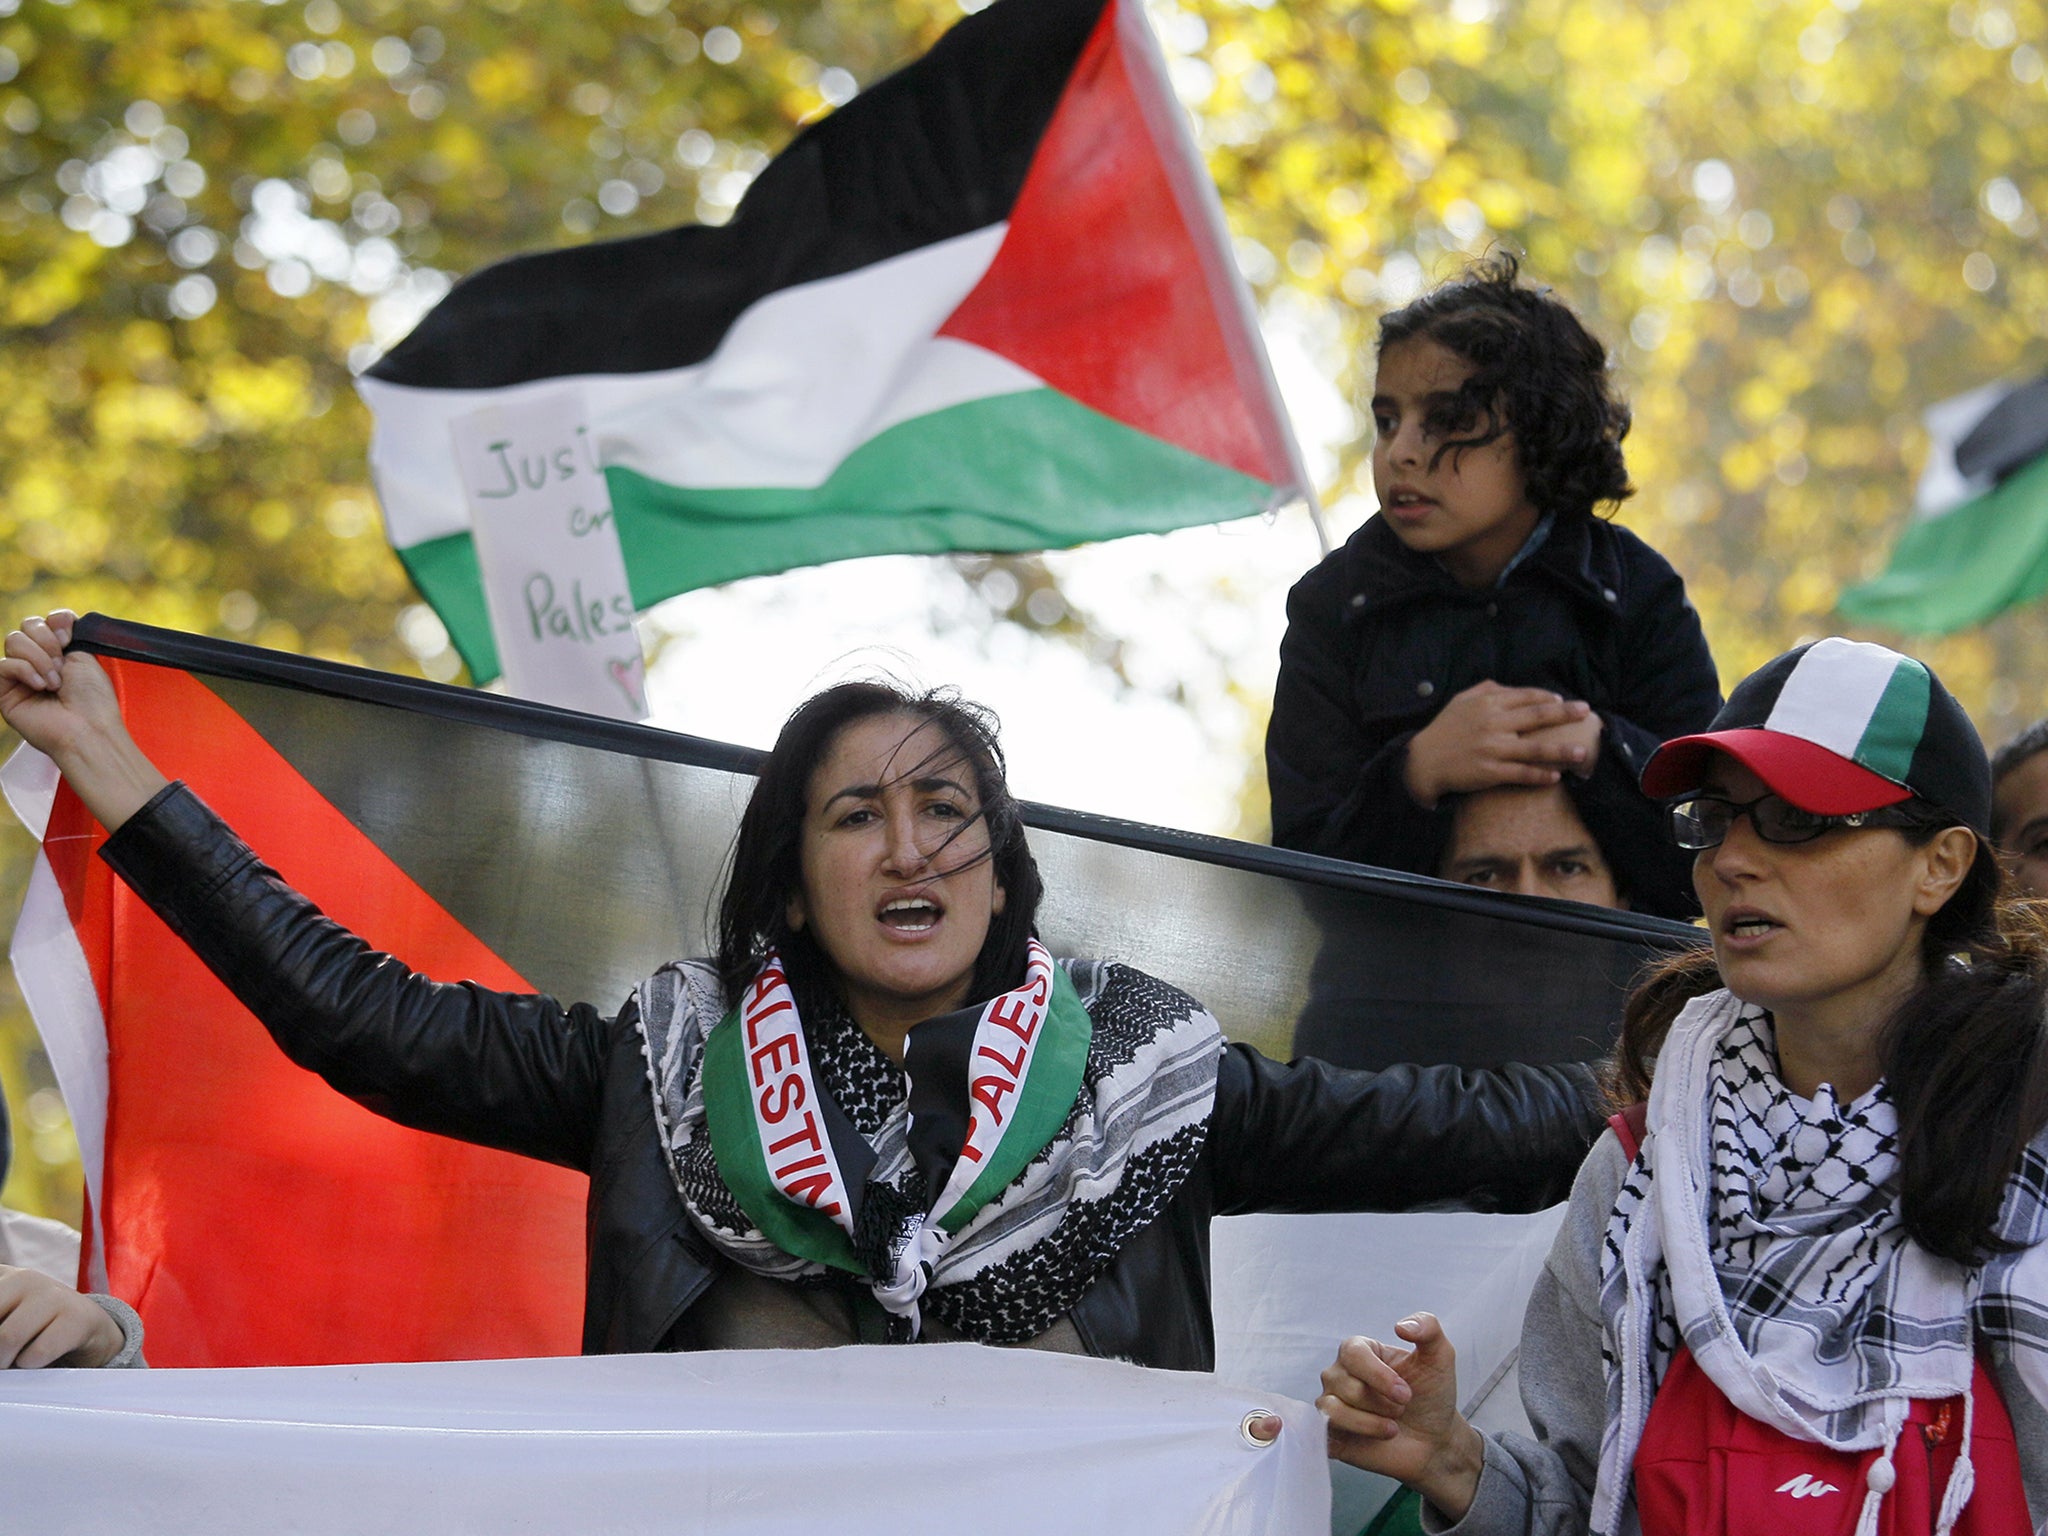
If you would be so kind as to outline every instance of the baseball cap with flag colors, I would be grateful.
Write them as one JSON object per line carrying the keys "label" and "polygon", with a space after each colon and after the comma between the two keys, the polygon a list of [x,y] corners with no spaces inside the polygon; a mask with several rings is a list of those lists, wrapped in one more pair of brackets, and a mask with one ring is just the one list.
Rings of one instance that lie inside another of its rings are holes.
{"label": "baseball cap with flag colors", "polygon": [[1990,770],[1982,742],[1964,710],[1924,663],[1878,645],[1829,637],[1794,649],[1772,660],[1737,686],[1706,732],[1669,740],[1652,757],[1642,774],[1642,788],[1654,798],[1671,798],[1699,790],[1713,751],[1722,751],[1754,772],[1776,795],[1805,810],[1824,815],[1846,815],[1898,804],[1917,795],[1988,838],[1991,802]]}

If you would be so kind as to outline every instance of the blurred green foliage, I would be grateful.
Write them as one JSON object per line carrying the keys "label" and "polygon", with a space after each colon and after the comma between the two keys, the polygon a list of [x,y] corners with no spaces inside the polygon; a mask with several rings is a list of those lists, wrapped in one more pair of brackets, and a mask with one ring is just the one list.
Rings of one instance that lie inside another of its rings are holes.
{"label": "blurred green foliage", "polygon": [[[0,587],[10,616],[61,601],[176,627],[448,679],[458,665],[384,544],[363,468],[367,425],[349,376],[463,272],[508,253],[727,216],[749,180],[800,123],[925,47],[960,13],[957,0],[27,0],[0,0],[0,329],[10,387],[0,394]],[[1726,678],[1827,629],[1841,587],[1880,566],[1924,449],[1917,414],[1930,401],[2040,363],[2048,300],[2037,204],[2048,198],[2047,16],[2038,0],[1524,0],[1158,0],[1153,11],[1260,299],[1322,335],[1350,399],[1369,395],[1373,318],[1497,241],[1515,247],[1613,343],[1638,421],[1629,454],[1640,493],[1622,515],[1686,572]],[[2048,628],[2030,611],[1919,649],[1998,738],[2048,705]],[[76,1219],[76,1166],[23,1018],[11,993],[0,997],[0,1060],[22,1144],[6,1199]],[[964,564],[970,583],[1002,572],[990,616],[1060,628],[1115,665],[1114,642],[1065,604],[1027,601],[1049,579],[1034,561]],[[1327,495],[1355,514],[1370,491],[1362,413]],[[0,832],[0,909],[16,905],[32,849],[15,828]]]}

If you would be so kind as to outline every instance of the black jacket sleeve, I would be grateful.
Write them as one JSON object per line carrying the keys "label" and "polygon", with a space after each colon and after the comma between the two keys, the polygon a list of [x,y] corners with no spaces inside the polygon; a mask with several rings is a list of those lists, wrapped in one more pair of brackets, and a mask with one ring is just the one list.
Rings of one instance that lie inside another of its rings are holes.
{"label": "black jacket sleeve", "polygon": [[1603,710],[1602,751],[1588,780],[1570,785],[1579,813],[1601,847],[1636,910],[1683,920],[1697,916],[1699,909],[1691,879],[1692,856],[1675,846],[1662,806],[1644,795],[1638,785],[1644,764],[1666,739],[1706,729],[1721,704],[1716,670],[1697,615],[1675,570],[1650,547],[1634,541],[1624,569],[1630,585],[1617,648],[1620,668],[1615,700]]}
{"label": "black jacket sleeve", "polygon": [[1706,729],[1722,703],[1717,674],[1700,622],[1679,574],[1655,551],[1637,541],[1626,571],[1632,590],[1626,598],[1619,648],[1621,668],[1617,698],[1606,715],[1607,739],[1629,774],[1638,779],[1651,753],[1666,739]]}
{"label": "black jacket sleeve", "polygon": [[173,783],[114,833],[101,852],[109,864],[262,1022],[290,1058],[376,1113],[409,1126],[586,1170],[592,1157],[609,1022],[588,1006],[565,1007],[546,996],[501,993],[470,983],[442,984],[423,978],[330,920],[273,872],[188,788]]}
{"label": "black jacket sleeve", "polygon": [[1283,1066],[1240,1044],[1225,1047],[1208,1147],[1219,1213],[1396,1210],[1451,1203],[1488,1211],[1534,1211],[1567,1198],[1579,1164],[1604,1123],[1592,1071],[1584,1065],[1536,1066],[1513,1064],[1497,1070],[1405,1065],[1377,1071],[1342,1069],[1308,1057]]}
{"label": "black jacket sleeve", "polygon": [[1384,739],[1365,728],[1352,696],[1356,642],[1343,621],[1342,564],[1333,557],[1291,589],[1265,749],[1275,846],[1394,868],[1433,873],[1450,825],[1449,808],[1424,809],[1411,798],[1404,783],[1410,731]]}

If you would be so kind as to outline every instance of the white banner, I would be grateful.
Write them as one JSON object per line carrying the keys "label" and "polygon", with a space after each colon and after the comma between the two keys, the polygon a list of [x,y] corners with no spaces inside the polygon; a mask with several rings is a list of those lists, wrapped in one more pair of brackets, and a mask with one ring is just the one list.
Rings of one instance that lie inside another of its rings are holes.
{"label": "white banner", "polygon": [[[1320,1393],[1320,1371],[1332,1362],[1338,1340],[1357,1333],[1392,1340],[1393,1323],[1419,1309],[1437,1313],[1456,1351],[1461,1407],[1481,1429],[1530,1432],[1519,1397],[1518,1350],[1523,1311],[1564,1216],[1562,1204],[1528,1215],[1431,1212],[1390,1215],[1252,1215],[1220,1219],[1212,1225],[1213,1285],[1220,1376],[1311,1401]],[[1395,1488],[1390,1481],[1340,1465],[1332,1468],[1334,1536],[1354,1536]]]}
{"label": "white banner", "polygon": [[[0,1526],[10,1531],[225,1536],[501,1533],[718,1533],[890,1532],[890,1536],[1038,1536],[1050,1530],[1312,1536],[1328,1529],[1329,1491],[1321,1418],[1305,1404],[1219,1384],[1214,1378],[1070,1356],[963,1344],[397,1365],[188,1371],[0,1372]],[[1276,1444],[1256,1447],[1241,1432],[1246,1415],[1274,1411],[1288,1424]]]}

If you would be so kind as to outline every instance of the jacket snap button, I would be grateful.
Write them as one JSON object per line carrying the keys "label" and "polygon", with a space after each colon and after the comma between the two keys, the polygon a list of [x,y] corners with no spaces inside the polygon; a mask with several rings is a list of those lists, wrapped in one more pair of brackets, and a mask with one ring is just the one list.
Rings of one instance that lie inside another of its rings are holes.
{"label": "jacket snap button", "polygon": [[1433,682],[1426,679],[1418,682],[1416,689],[1418,696],[1425,698],[1432,696],[1435,690]]}
{"label": "jacket snap button", "polygon": [[1497,617],[1499,612],[1499,606],[1497,602],[1490,602],[1486,605],[1485,612],[1487,617],[1492,618]]}
{"label": "jacket snap button", "polygon": [[1616,590],[1610,587],[1606,587],[1602,589],[1602,594],[1605,600],[1611,604],[1618,601],[1618,596]]}
{"label": "jacket snap button", "polygon": [[1359,593],[1351,596],[1349,600],[1349,606],[1354,610],[1364,608],[1367,599],[1363,593]]}

